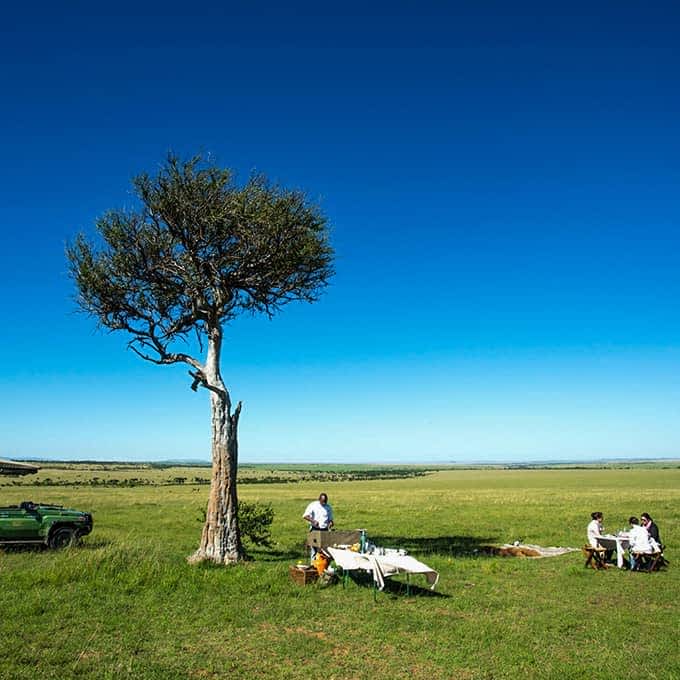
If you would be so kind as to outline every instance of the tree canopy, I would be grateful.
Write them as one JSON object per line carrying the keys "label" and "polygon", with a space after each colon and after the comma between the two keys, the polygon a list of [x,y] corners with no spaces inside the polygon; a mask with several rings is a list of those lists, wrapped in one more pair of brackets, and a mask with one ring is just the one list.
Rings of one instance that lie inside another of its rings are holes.
{"label": "tree canopy", "polygon": [[142,206],[135,210],[112,210],[95,223],[105,245],[97,249],[81,233],[67,251],[72,275],[77,284],[79,306],[96,317],[104,328],[127,331],[132,337],[128,345],[145,359],[158,363],[197,362],[182,352],[173,351],[172,342],[195,333],[199,340],[211,328],[225,324],[243,312],[273,314],[291,300],[315,301],[332,273],[332,254],[323,213],[301,192],[270,184],[262,175],[253,175],[241,188],[234,183],[232,170],[207,165],[199,155],[184,162],[172,154],[156,177],[141,173],[132,183]]}

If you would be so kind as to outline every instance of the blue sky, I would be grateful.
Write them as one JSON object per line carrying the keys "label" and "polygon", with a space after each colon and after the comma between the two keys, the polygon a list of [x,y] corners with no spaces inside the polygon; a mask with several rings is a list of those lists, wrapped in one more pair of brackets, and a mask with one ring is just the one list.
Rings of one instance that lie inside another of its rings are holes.
{"label": "blue sky", "polygon": [[64,256],[65,243],[107,209],[131,205],[130,177],[156,168],[167,152],[206,152],[244,178],[254,169],[320,200],[331,224],[337,273],[322,301],[290,307],[273,320],[245,318],[229,327],[223,372],[234,397],[244,402],[240,433],[241,461],[506,461],[680,456],[680,92],[679,11],[670,4],[600,4],[547,15],[544,5],[397,3],[373,11],[352,3],[331,11],[313,5],[200,8],[121,4],[105,15],[85,3],[8,10],[8,36],[0,46],[1,225],[0,278],[4,315],[0,383],[0,456],[144,460],[209,457],[208,396],[191,392],[185,369],[152,367],[125,349],[126,336],[96,331],[93,321],[76,313]]}

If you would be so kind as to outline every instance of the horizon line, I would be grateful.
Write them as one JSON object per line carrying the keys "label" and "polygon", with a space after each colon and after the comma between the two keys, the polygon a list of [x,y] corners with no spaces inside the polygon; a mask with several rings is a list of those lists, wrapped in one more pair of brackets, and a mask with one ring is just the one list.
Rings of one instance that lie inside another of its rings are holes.
{"label": "horizon line", "polygon": [[[330,461],[320,462],[298,461],[240,461],[237,466],[269,466],[303,465],[314,467],[345,465],[393,466],[398,465],[411,467],[416,466],[456,467],[471,466],[480,467],[489,466],[530,466],[620,464],[624,463],[635,464],[661,462],[665,463],[680,462],[680,455],[669,457],[606,457],[587,459],[516,459],[472,460],[458,461],[454,460],[444,461],[433,460],[423,461],[384,460],[370,461]],[[157,459],[141,460],[119,459],[67,458],[15,457],[10,459],[18,462],[68,464],[98,464],[183,466],[212,467],[212,462],[206,459],[190,458]]]}

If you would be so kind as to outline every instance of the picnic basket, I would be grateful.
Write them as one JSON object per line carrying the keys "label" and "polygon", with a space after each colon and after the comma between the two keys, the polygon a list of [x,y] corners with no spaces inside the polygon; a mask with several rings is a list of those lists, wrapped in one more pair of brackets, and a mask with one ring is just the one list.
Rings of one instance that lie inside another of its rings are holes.
{"label": "picnic basket", "polygon": [[292,579],[298,585],[303,586],[315,582],[318,578],[318,571],[313,566],[299,565],[291,565],[289,568],[289,572]]}

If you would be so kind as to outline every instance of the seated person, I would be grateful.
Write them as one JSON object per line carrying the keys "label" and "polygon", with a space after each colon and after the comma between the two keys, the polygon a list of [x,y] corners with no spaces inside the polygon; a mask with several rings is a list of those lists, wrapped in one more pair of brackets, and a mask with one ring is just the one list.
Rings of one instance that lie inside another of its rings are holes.
{"label": "seated person", "polygon": [[657,526],[652,519],[649,514],[645,512],[641,514],[640,519],[640,523],[646,530],[652,540],[656,543],[660,550],[662,549],[662,544],[660,540],[659,531]]}
{"label": "seated person", "polygon": [[604,527],[602,526],[603,516],[602,512],[592,512],[591,515],[592,520],[587,527],[587,539],[590,546],[595,548],[599,547],[598,537],[603,536]]}
{"label": "seated person", "polygon": [[639,559],[636,560],[635,554],[653,554],[654,548],[650,540],[650,536],[645,528],[640,526],[638,518],[633,516],[629,520],[631,527],[629,533],[629,548],[630,566],[631,570],[637,570],[640,566]]}
{"label": "seated person", "polygon": [[[598,538],[604,535],[604,527],[602,526],[603,518],[603,513],[598,511],[591,513],[591,521],[587,527],[587,539],[590,546],[594,548],[600,547]],[[611,561],[614,550],[606,550],[604,557],[605,561]]]}

